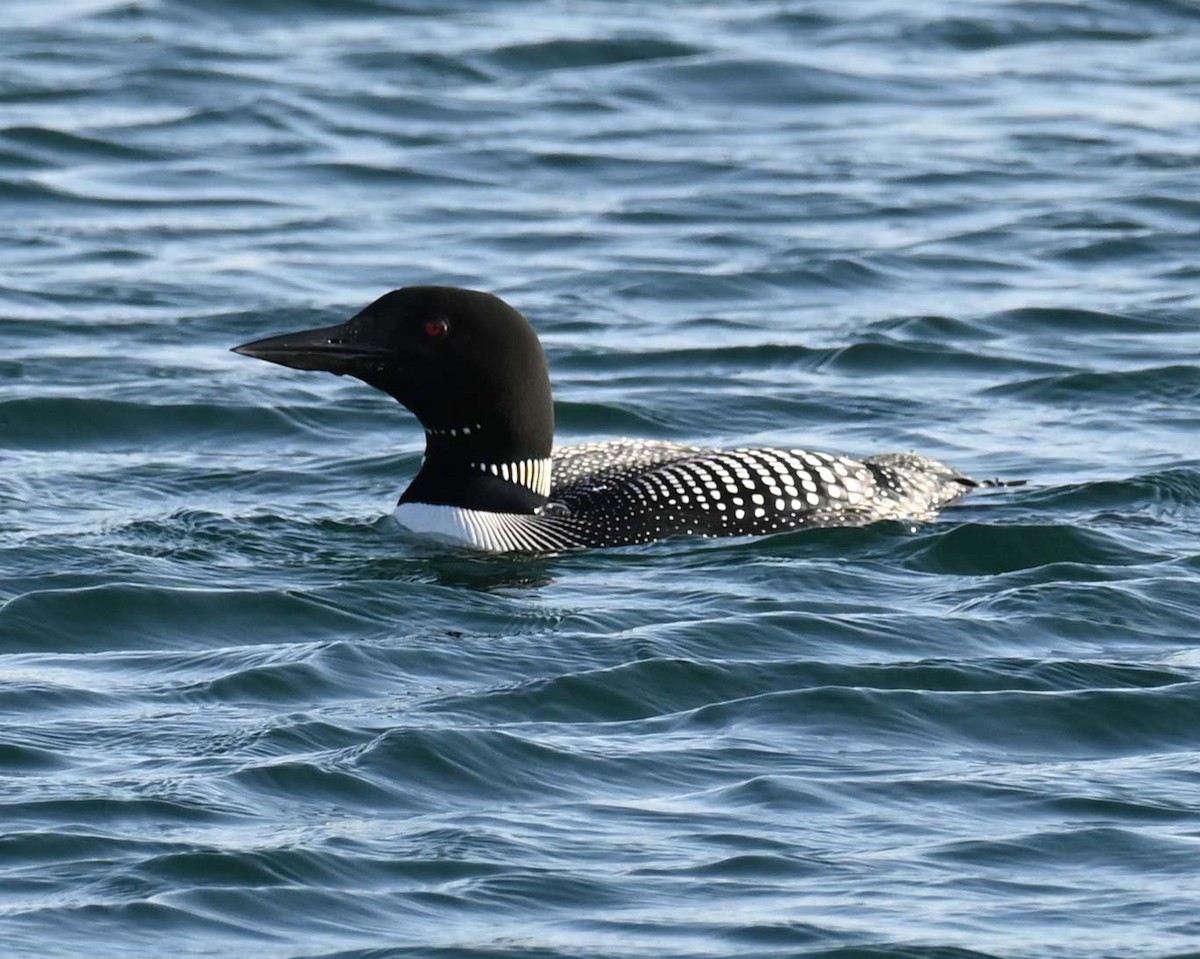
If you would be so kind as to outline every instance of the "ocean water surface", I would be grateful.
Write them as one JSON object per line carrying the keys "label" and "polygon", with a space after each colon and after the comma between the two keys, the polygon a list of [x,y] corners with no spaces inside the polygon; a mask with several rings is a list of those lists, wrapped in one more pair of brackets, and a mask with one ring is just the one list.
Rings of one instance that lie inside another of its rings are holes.
{"label": "ocean water surface", "polygon": [[[525,2],[512,0],[6,0],[0,32],[0,936],[0,957],[64,957],[787,957],[993,959],[1197,956],[1200,946],[1200,7],[1188,0]],[[981,477],[1027,478],[1028,486],[978,493],[931,522],[530,557],[470,555],[405,538],[387,516],[423,452],[412,415],[358,382],[270,367],[227,352],[236,342],[343,319],[389,288],[432,281],[495,291],[526,313],[544,337],[563,442],[634,436],[707,444],[800,446],[862,455],[913,448]]]}

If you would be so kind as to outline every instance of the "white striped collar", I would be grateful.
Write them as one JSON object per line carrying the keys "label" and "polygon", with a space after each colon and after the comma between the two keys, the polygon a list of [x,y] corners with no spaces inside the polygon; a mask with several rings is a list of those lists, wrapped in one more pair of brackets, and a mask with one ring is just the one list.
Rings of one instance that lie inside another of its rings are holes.
{"label": "white striped collar", "polygon": [[472,424],[453,428],[436,429],[425,427],[425,434],[432,436],[447,436],[451,437],[466,436],[481,432],[483,428],[481,424]]}
{"label": "white striped collar", "polygon": [[471,468],[479,470],[483,473],[490,473],[505,480],[519,484],[544,497],[549,497],[551,486],[551,458],[529,459],[508,463],[470,463]]}

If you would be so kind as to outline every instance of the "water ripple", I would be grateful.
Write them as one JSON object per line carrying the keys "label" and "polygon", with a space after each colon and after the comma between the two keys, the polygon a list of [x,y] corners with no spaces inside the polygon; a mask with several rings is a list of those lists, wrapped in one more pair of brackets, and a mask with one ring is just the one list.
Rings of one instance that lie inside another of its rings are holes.
{"label": "water ripple", "polygon": [[[1197,303],[1194,94],[1200,18],[1185,0],[940,4],[728,3],[641,5],[404,0],[11,3],[0,80],[0,261],[0,667],[0,933],[5,957],[213,957],[781,956],[962,959],[1190,956],[1199,935],[1193,877],[1198,756]],[[564,441],[634,435],[713,445],[764,444],[869,453],[916,448],[978,476],[1029,480],[1028,486],[977,491],[934,521],[525,558],[462,555],[400,535],[386,515],[421,459],[422,432],[409,414],[355,383],[250,363],[227,348],[266,333],[339,322],[385,289],[423,281],[496,290],[528,314],[546,342]]]}

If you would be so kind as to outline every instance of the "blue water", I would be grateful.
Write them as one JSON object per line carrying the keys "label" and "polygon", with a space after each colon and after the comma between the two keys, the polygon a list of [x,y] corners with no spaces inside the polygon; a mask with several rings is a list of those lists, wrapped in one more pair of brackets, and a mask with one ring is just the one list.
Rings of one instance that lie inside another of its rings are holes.
{"label": "blue water", "polygon": [[[0,42],[0,957],[12,957],[536,957],[1179,958],[1200,951],[1200,7],[1189,0],[530,2],[467,0],[5,0]],[[525,558],[469,556],[404,538],[386,515],[421,458],[421,432],[409,414],[358,382],[270,367],[226,352],[245,339],[342,320],[388,288],[431,281],[494,290],[530,316],[548,347],[563,441],[639,436],[718,445],[779,444],[861,454],[914,448],[980,477],[1028,478],[1029,486],[978,493],[934,521]]]}

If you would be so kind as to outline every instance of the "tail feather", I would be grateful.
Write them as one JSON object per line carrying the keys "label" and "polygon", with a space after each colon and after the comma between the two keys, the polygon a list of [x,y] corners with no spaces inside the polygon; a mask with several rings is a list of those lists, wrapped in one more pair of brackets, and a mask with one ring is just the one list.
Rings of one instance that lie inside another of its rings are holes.
{"label": "tail feather", "polygon": [[1028,479],[1006,480],[996,478],[979,480],[964,476],[955,476],[952,480],[970,488],[1004,488],[1025,486],[1028,482]]}
{"label": "tail feather", "polygon": [[882,454],[866,458],[863,462],[882,480],[883,496],[896,502],[900,514],[908,516],[930,515],[957,501],[974,489],[1022,486],[1027,480],[974,479],[943,463],[918,454],[909,452]]}

